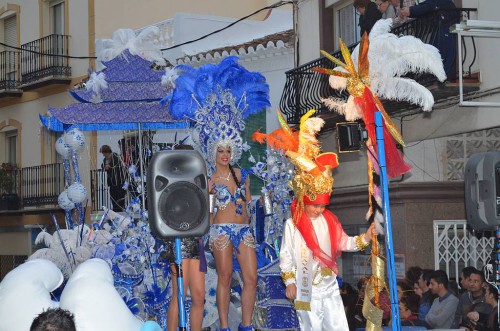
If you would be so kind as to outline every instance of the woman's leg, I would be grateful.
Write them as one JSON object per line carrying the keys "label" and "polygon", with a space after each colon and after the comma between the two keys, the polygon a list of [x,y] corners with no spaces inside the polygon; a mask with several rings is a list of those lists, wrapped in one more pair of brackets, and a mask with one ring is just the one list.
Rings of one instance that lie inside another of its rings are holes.
{"label": "woman's leg", "polygon": [[240,253],[236,255],[242,272],[243,282],[242,297],[241,295],[242,305],[242,326],[249,326],[252,322],[252,317],[256,296],[257,270],[257,260],[254,248],[247,246],[242,241],[238,248]]}
{"label": "woman's leg", "polygon": [[213,251],[215,260],[217,273],[218,277],[216,293],[216,298],[220,324],[220,328],[228,328],[228,316],[230,296],[230,287],[232,276],[233,267],[232,258],[233,245],[230,242],[226,247],[219,251],[216,247],[213,247]]}
{"label": "woman's leg", "polygon": [[205,288],[205,273],[199,271],[199,264],[200,264],[198,259],[185,259],[183,262],[183,271],[186,278],[190,293],[192,302],[190,316],[190,330],[197,331],[201,331],[204,312]]}

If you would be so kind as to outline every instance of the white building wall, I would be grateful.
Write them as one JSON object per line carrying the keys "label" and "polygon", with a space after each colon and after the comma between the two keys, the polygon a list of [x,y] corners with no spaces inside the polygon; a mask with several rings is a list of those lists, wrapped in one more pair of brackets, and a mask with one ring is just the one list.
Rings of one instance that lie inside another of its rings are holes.
{"label": "white building wall", "polygon": [[320,54],[319,15],[320,8],[319,5],[321,1],[313,0],[304,0],[298,2],[298,9],[297,16],[298,24],[297,28],[298,44],[297,54],[298,60],[298,65],[300,65],[316,59]]}

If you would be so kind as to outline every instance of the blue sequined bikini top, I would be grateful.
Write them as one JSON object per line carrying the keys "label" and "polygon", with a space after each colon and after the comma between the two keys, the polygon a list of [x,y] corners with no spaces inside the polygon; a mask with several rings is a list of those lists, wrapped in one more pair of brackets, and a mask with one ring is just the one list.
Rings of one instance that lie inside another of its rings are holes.
{"label": "blue sequined bikini top", "polygon": [[243,201],[241,197],[246,197],[246,191],[245,182],[247,175],[248,177],[248,172],[242,169],[241,172],[242,178],[240,182],[240,188],[237,187],[234,193],[232,195],[227,186],[222,184],[214,185],[215,197],[216,198],[215,203],[218,209],[223,210],[227,207],[227,205],[231,202],[235,203],[236,207],[236,213],[242,215]]}

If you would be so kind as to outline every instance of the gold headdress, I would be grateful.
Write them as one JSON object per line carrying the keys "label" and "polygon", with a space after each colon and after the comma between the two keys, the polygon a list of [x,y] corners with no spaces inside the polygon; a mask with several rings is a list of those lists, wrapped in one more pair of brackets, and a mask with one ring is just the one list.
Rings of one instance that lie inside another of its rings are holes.
{"label": "gold headdress", "polygon": [[296,176],[291,180],[290,185],[294,192],[297,202],[296,215],[293,215],[294,220],[298,220],[303,209],[304,202],[304,198],[314,201],[319,195],[330,194],[333,186],[333,178],[331,174],[331,170],[338,166],[338,159],[336,154],[331,152],[327,153],[320,153],[320,144],[316,137],[317,133],[320,131],[324,124],[324,120],[317,117],[311,117],[317,110],[309,110],[306,114],[301,117],[298,133],[290,128],[279,111],[278,114],[279,121],[282,128],[267,135],[256,131],[251,138],[263,144],[265,140],[272,147],[284,150],[286,155],[295,166]]}

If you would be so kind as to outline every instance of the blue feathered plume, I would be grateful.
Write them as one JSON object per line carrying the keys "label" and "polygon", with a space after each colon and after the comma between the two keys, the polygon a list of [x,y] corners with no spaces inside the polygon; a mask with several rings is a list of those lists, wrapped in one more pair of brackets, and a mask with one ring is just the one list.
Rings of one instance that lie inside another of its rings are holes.
{"label": "blue feathered plume", "polygon": [[269,87],[265,81],[265,77],[261,74],[257,72],[250,72],[245,68],[238,64],[238,57],[234,56],[230,56],[221,61],[218,65],[210,64],[201,67],[197,69],[184,65],[175,67],[179,71],[179,75],[175,82],[175,88],[172,93],[166,96],[162,101],[162,103],[170,102],[169,108],[172,115],[175,119],[194,118],[196,110],[203,105],[206,100],[208,94],[216,93],[219,87],[223,90],[230,90],[243,113],[243,118],[247,118],[250,115],[261,111],[270,106],[269,97]]}

